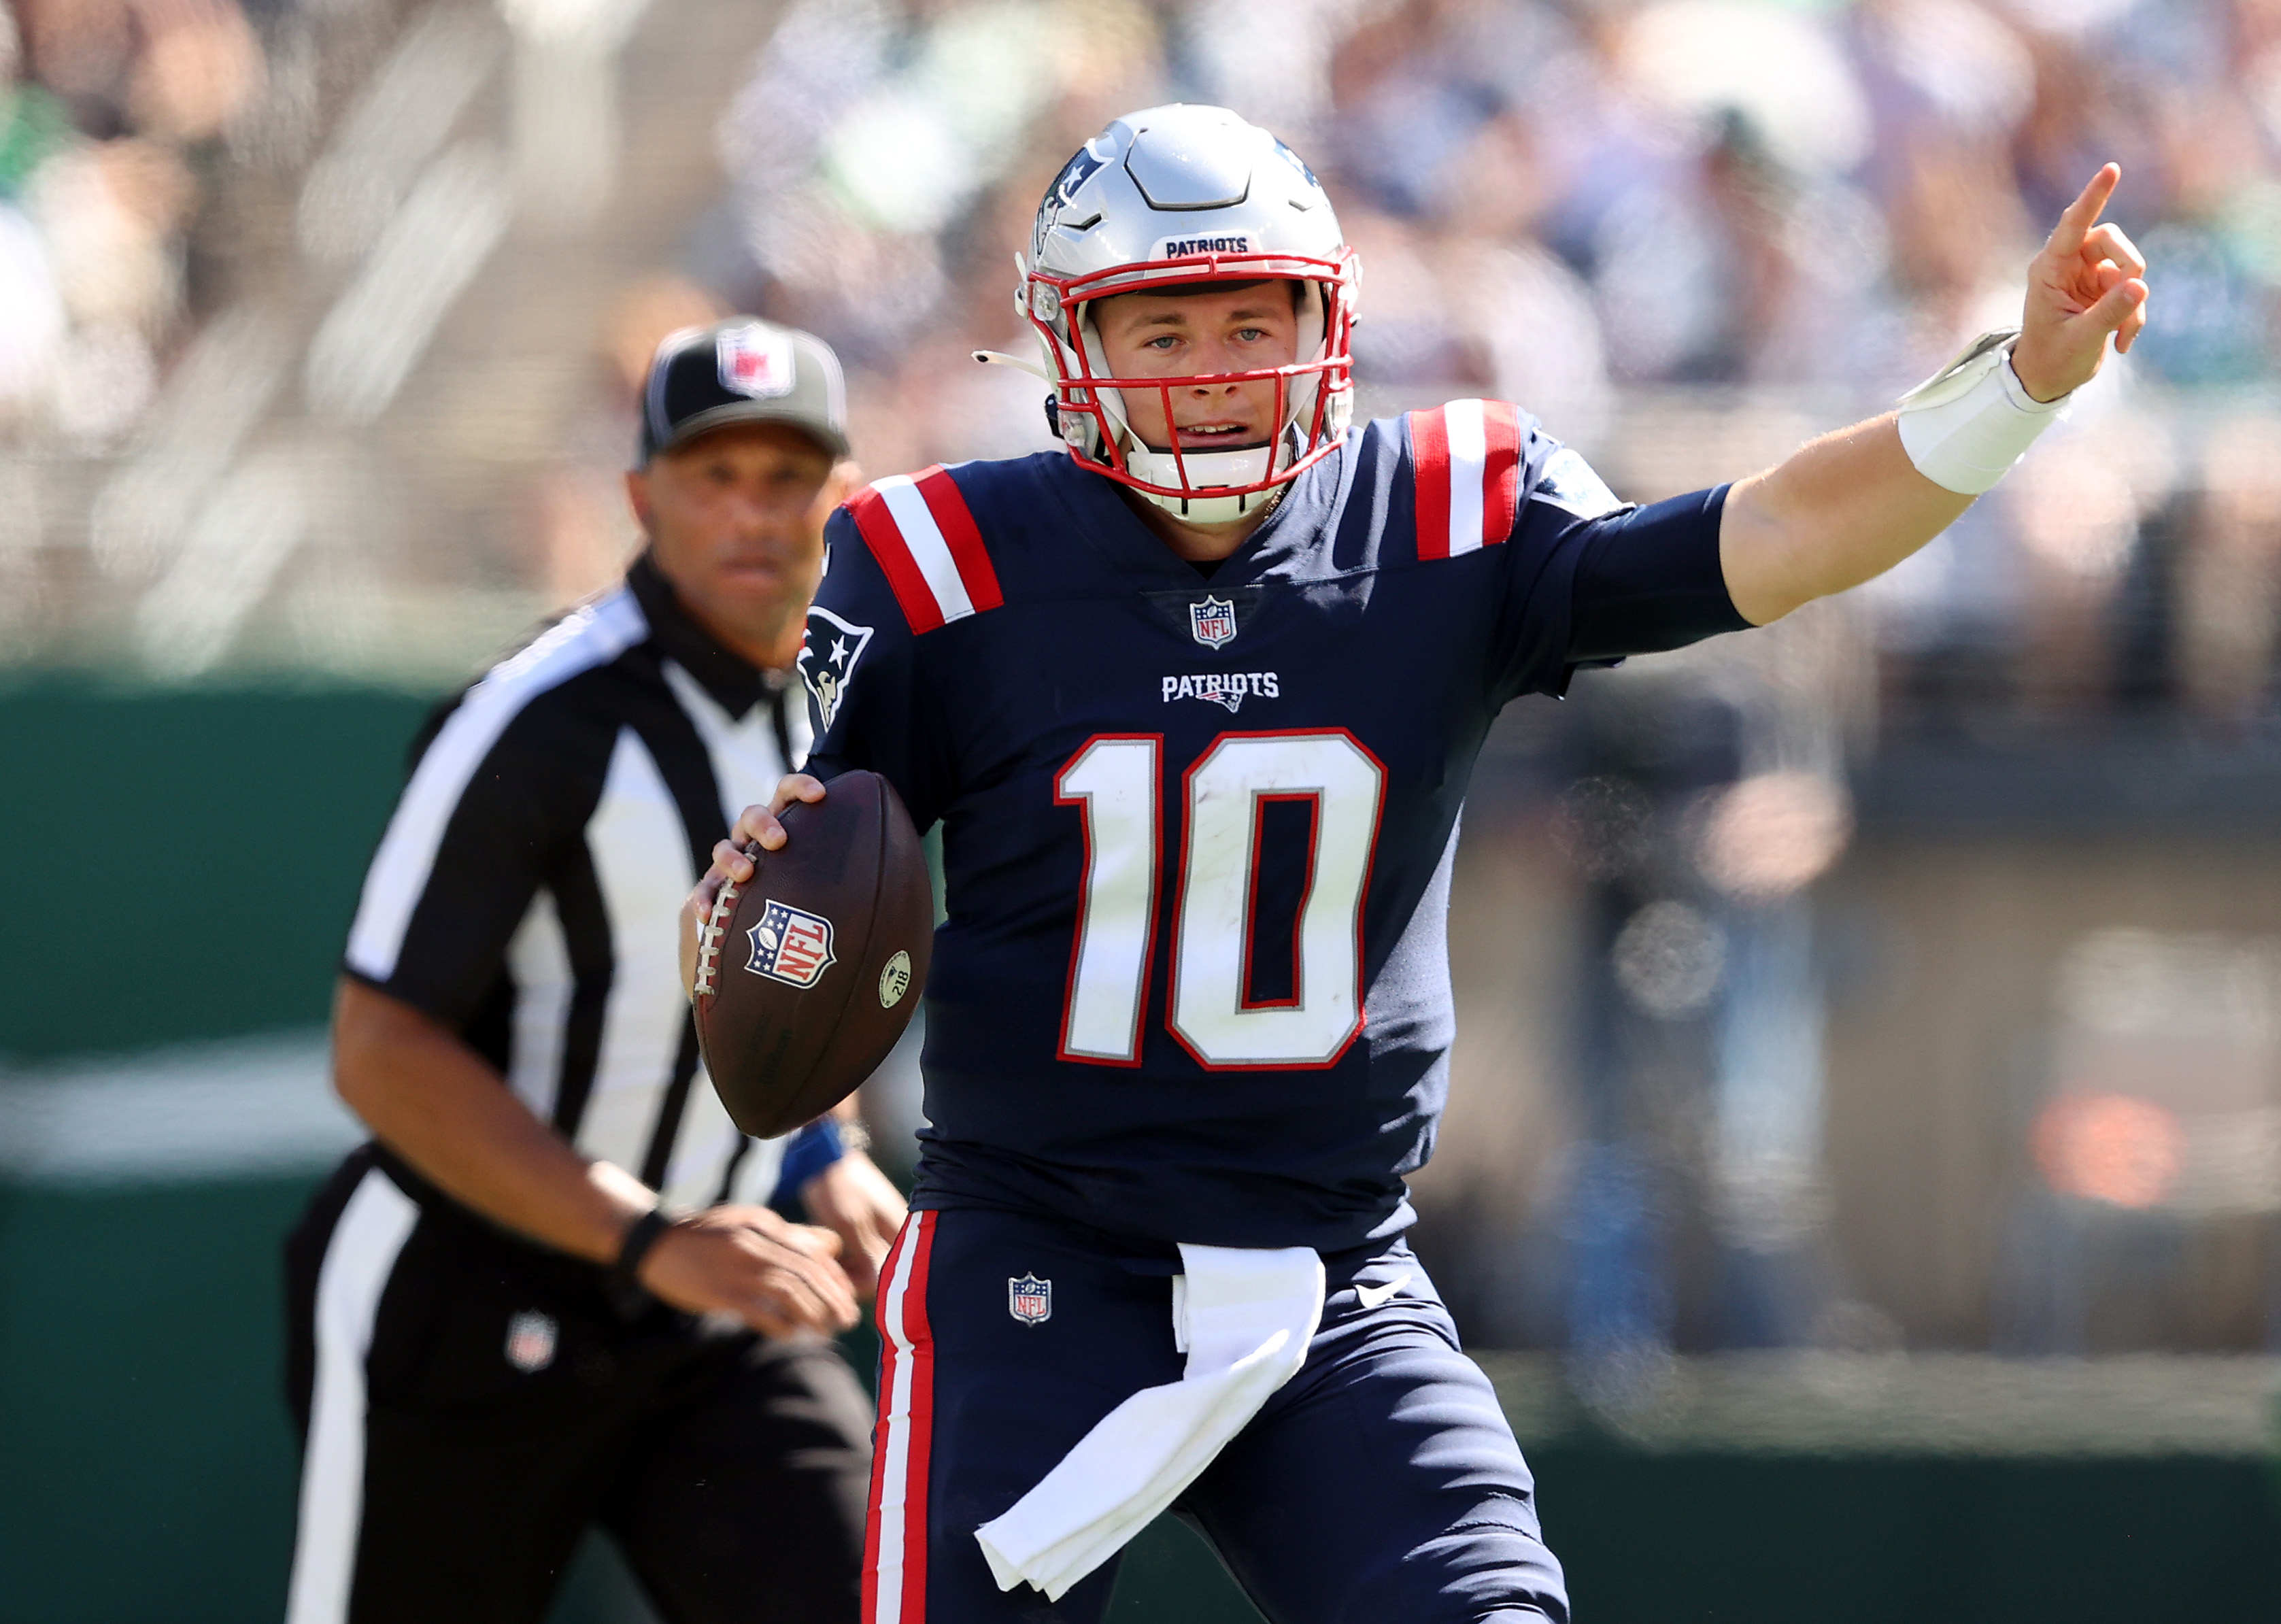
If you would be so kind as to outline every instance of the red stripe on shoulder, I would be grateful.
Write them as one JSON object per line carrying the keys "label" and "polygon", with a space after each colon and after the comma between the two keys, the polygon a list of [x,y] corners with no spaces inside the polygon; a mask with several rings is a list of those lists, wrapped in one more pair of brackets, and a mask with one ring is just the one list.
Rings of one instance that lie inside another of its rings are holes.
{"label": "red stripe on shoulder", "polygon": [[847,504],[862,537],[882,568],[914,634],[925,633],[945,624],[941,610],[882,495],[868,485]]}
{"label": "red stripe on shoulder", "polygon": [[977,612],[1001,607],[1004,599],[985,544],[955,481],[939,463],[915,477],[915,483],[944,536],[970,602]]}
{"label": "red stripe on shoulder", "polygon": [[1446,422],[1443,409],[1438,407],[1409,413],[1415,491],[1415,520],[1417,554],[1421,560],[1448,558],[1450,496],[1450,465]]}
{"label": "red stripe on shoulder", "polygon": [[1521,442],[1517,407],[1510,403],[1487,399],[1483,404],[1486,455],[1484,470],[1481,540],[1485,545],[1500,544],[1512,533],[1519,516]]}

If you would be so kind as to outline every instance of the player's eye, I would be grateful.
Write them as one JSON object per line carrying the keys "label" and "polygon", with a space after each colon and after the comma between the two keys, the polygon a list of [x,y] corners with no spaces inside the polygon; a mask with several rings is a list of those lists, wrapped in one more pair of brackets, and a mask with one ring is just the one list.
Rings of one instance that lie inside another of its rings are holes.
{"label": "player's eye", "polygon": [[1178,344],[1176,336],[1167,334],[1157,336],[1147,341],[1145,347],[1163,351],[1168,351]]}
{"label": "player's eye", "polygon": [[1254,327],[1249,327],[1237,330],[1233,336],[1241,343],[1254,343],[1264,340],[1267,336],[1264,329]]}

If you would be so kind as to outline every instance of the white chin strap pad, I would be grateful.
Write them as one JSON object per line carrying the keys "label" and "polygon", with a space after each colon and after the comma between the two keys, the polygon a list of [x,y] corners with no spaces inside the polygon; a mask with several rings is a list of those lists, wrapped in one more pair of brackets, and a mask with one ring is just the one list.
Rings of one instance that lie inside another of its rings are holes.
{"label": "white chin strap pad", "polygon": [[1274,493],[1259,490],[1242,494],[1215,494],[1214,487],[1255,485],[1270,479],[1276,448],[1268,445],[1224,452],[1184,452],[1177,460],[1171,452],[1156,452],[1140,445],[1127,432],[1126,466],[1133,476],[1152,484],[1177,487],[1182,483],[1182,468],[1197,494],[1183,497],[1137,491],[1146,500],[1191,522],[1203,524],[1233,522],[1259,510]]}
{"label": "white chin strap pad", "polygon": [[2021,383],[2010,360],[2016,329],[1985,333],[1941,372],[1902,398],[1896,423],[1905,449],[1920,473],[1954,493],[1976,496],[1993,488],[2043,431],[2061,416],[2071,395],[2048,403],[2035,400]]}

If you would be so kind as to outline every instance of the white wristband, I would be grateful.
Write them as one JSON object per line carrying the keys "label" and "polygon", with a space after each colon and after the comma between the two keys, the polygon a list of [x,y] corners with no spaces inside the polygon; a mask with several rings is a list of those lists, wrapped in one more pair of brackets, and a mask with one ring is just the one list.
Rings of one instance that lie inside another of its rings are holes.
{"label": "white wristband", "polygon": [[1982,335],[1945,368],[1901,398],[1897,423],[1904,447],[1914,466],[1932,482],[1959,494],[1977,495],[1993,487],[2045,429],[2059,419],[2072,395],[2049,402],[2035,401],[2021,383],[2009,360],[2018,329],[2003,329]]}

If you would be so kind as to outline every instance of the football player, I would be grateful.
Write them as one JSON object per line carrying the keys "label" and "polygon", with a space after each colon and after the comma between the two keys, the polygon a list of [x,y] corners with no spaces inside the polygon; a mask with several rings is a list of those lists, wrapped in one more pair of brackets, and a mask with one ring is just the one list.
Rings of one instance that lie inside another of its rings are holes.
{"label": "football player", "polygon": [[1067,450],[881,480],[838,513],[802,660],[819,730],[809,770],[745,814],[691,904],[688,934],[723,878],[752,876],[740,843],[783,844],[776,813],[857,766],[889,777],[921,828],[941,824],[947,898],[927,990],[926,1141],[916,1196],[879,1293],[884,1349],[865,1605],[877,1624],[1101,1617],[1123,1541],[1167,1507],[1199,1525],[1268,1617],[1301,1621],[1566,1619],[1562,1572],[1542,1542],[1531,1476],[1494,1396],[1407,1245],[1404,1177],[1431,1153],[1454,1029],[1443,918],[1467,775],[1496,714],[1519,694],[1561,692],[1576,669],[1757,625],[1890,568],[1955,520],[2146,319],[2144,261],[2100,213],[2120,174],[2103,167],[2033,261],[2022,328],[1987,336],[1895,412],[1837,431],[1736,483],[1635,508],[1513,404],[1467,399],[1357,427],[1349,422],[1357,269],[1323,188],[1288,147],[1221,109],[1171,105],[1121,118],[1071,159],[1038,213],[1016,298],[1040,346],[1050,421]]}

